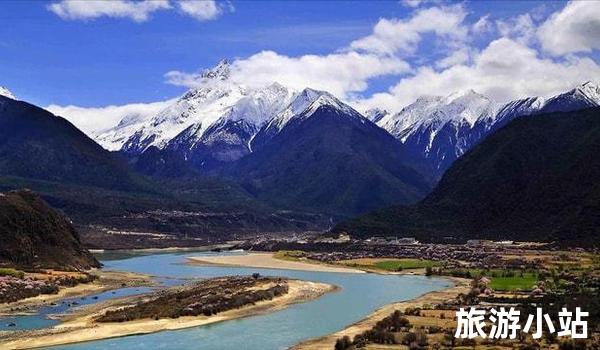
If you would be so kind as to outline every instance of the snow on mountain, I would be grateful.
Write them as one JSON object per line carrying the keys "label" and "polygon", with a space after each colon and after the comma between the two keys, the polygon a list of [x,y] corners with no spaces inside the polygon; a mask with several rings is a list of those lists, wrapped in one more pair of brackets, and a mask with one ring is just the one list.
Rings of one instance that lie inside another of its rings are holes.
{"label": "snow on mountain", "polygon": [[139,113],[127,114],[119,123],[118,125],[112,128],[94,133],[90,136],[106,149],[110,151],[116,151],[120,150],[125,142],[148,122],[153,116],[145,113]]}
{"label": "snow on mountain", "polygon": [[0,96],[2,96],[10,98],[16,100],[16,98],[14,94],[7,88],[2,86],[0,86]]}
{"label": "snow on mountain", "polygon": [[296,95],[292,102],[282,111],[269,121],[265,129],[276,133],[282,130],[290,121],[301,118],[304,119],[311,117],[320,106],[329,106],[339,111],[341,114],[356,117],[363,118],[363,116],[351,107],[341,101],[328,92],[316,90],[306,87],[303,91]]}
{"label": "snow on mountain", "polygon": [[542,112],[561,112],[577,110],[592,107],[600,106],[600,86],[592,82],[588,81],[567,92],[555,96],[547,100],[542,109]]}
{"label": "snow on mountain", "polygon": [[372,122],[377,123],[382,119],[390,114],[387,110],[376,108],[371,108],[373,109],[366,110],[364,114],[364,116]]}
{"label": "snow on mountain", "polygon": [[291,103],[292,99],[296,96],[295,92],[277,83],[273,83],[265,89],[261,89],[254,91],[247,96],[239,100],[235,105],[230,108],[224,116],[217,120],[203,138],[203,141],[208,144],[214,143],[226,136],[228,127],[232,125],[241,125],[247,128],[249,133],[254,136],[258,130],[276,115],[282,111]]}
{"label": "snow on mountain", "polygon": [[439,131],[449,124],[457,126],[463,125],[472,126],[477,120],[494,115],[497,108],[496,104],[488,98],[472,90],[453,93],[445,97],[437,96],[428,96],[422,97],[396,114],[389,114],[380,120],[377,124],[405,143],[408,138],[421,132],[426,132],[430,134],[422,140],[428,140],[428,146],[430,147]]}
{"label": "snow on mountain", "polygon": [[496,124],[501,123],[505,124],[509,121],[517,117],[542,113],[561,112],[573,111],[587,108],[600,106],[600,85],[588,81],[566,92],[545,99],[542,97],[530,97],[509,102],[502,107],[494,118]]}
{"label": "snow on mountain", "polygon": [[193,124],[170,141],[167,146],[170,150],[183,152],[185,159],[193,159],[202,166],[214,161],[224,162],[236,160],[251,152],[251,141],[262,126],[278,113],[288,106],[295,95],[295,92],[277,83],[273,83],[265,88],[254,90],[249,92],[226,111],[227,112],[204,130],[201,123]]}
{"label": "snow on mountain", "polygon": [[439,177],[454,161],[471,147],[473,138],[470,132],[479,121],[493,119],[498,108],[497,104],[488,98],[472,90],[468,90],[453,93],[447,96],[424,96],[395,114],[388,114],[376,123],[402,142],[408,152],[425,160],[434,176]]}
{"label": "snow on mountain", "polygon": [[545,99],[541,97],[531,97],[512,101],[500,106],[486,97],[471,90],[451,94],[445,97],[435,96],[424,96],[395,114],[387,114],[376,123],[389,132],[403,143],[408,151],[424,157],[429,163],[431,170],[439,177],[459,157],[492,132],[521,116],[550,112],[565,111],[572,111],[600,105],[600,86],[591,82],[586,82],[567,92]]}
{"label": "snow on mountain", "polygon": [[507,122],[519,116],[524,115],[530,115],[536,113],[544,106],[545,100],[540,97],[529,97],[527,98],[511,101],[500,108],[497,114],[487,122],[488,127],[490,127],[494,124],[502,122]]}
{"label": "snow on mountain", "polygon": [[122,150],[128,153],[139,154],[152,145],[162,149],[172,139],[192,125],[197,125],[197,134],[201,134],[233,105],[243,97],[247,95],[248,91],[244,86],[238,85],[229,80],[229,62],[221,61],[216,67],[206,70],[202,74],[202,79],[199,87],[190,90],[174,103],[160,112],[146,123],[142,128],[137,131],[124,143]]}

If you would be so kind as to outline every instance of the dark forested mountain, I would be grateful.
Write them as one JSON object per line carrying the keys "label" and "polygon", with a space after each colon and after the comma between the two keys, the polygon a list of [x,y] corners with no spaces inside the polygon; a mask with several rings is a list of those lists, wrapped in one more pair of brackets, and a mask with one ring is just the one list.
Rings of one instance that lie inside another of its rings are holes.
{"label": "dark forested mountain", "polygon": [[301,208],[342,215],[356,214],[393,203],[411,203],[423,197],[428,191],[429,185],[420,174],[411,167],[400,143],[385,131],[327,93],[306,89],[281,113],[261,129],[253,140],[252,145],[253,152],[239,161],[230,173],[247,189],[258,198],[274,205],[289,208]]}
{"label": "dark forested mountain", "polygon": [[100,266],[99,262],[83,247],[76,231],[65,217],[50,207],[37,195],[30,191],[23,190],[4,193],[0,193],[0,265],[17,266],[23,268],[53,268],[65,270],[78,269],[87,269]]}
{"label": "dark forested mountain", "polygon": [[[105,150],[67,121],[31,104],[0,96],[0,192],[21,188],[30,188],[38,192],[53,206],[64,211],[78,224],[100,224],[132,230],[151,230],[165,232],[204,235],[232,234],[237,232],[282,231],[321,227],[318,217],[301,213],[288,213],[282,216],[274,209],[259,202],[238,185],[224,180],[208,178],[192,172],[193,178],[179,181],[148,179],[131,170],[128,165],[114,154]],[[154,169],[157,163],[169,171],[178,171],[184,175],[189,174],[191,170],[177,158],[147,158],[139,163]],[[178,214],[174,211],[184,211],[186,215]]]}
{"label": "dark forested mountain", "polygon": [[600,241],[600,128],[600,108],[594,108],[575,112],[551,113],[516,119],[490,136],[459,159],[453,164],[430,195],[415,206],[398,206],[374,212],[336,226],[334,232],[346,231],[355,236],[365,237],[375,235],[415,236],[427,240],[440,240],[447,236],[462,240],[474,238],[557,241],[567,244],[589,244],[597,246]]}
{"label": "dark forested mountain", "polygon": [[438,96],[429,96],[420,98],[396,114],[388,114],[378,119],[377,124],[388,131],[402,142],[413,156],[423,158],[429,167],[428,171],[434,178],[439,179],[453,162],[487,136],[516,118],[529,115],[561,111],[573,111],[600,105],[600,86],[591,82],[586,82],[569,91],[547,99],[532,97],[513,101],[501,106],[495,104],[489,98],[473,91],[457,92],[444,97]]}
{"label": "dark forested mountain", "polygon": [[144,181],[129,170],[126,165],[117,160],[111,153],[105,150],[66,120],[56,116],[45,110],[28,103],[0,96],[0,176],[12,176],[47,181],[104,187],[116,190],[138,190],[145,187]]}

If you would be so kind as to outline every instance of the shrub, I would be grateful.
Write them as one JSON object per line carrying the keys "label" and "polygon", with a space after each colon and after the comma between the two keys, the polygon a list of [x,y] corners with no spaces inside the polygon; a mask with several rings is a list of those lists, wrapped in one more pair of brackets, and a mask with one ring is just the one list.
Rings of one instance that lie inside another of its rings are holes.
{"label": "shrub", "polygon": [[417,335],[415,333],[411,332],[405,334],[402,340],[402,344],[407,345],[409,345],[413,343],[416,343],[417,339]]}
{"label": "shrub", "polygon": [[16,278],[23,279],[25,274],[23,273],[25,272],[17,270],[10,268],[0,268],[0,276],[8,276]]}
{"label": "shrub", "polygon": [[334,349],[337,350],[346,350],[351,348],[352,346],[352,342],[348,336],[344,336],[344,337],[337,339]]}
{"label": "shrub", "polygon": [[441,331],[441,327],[433,325],[434,326],[429,326],[429,328],[428,330],[430,334],[434,334],[442,332]]}

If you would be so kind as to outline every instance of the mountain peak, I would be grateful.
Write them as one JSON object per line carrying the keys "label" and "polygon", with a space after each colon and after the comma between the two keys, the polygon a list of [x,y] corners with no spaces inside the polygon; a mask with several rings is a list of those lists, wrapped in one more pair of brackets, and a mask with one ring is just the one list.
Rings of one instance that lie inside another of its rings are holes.
{"label": "mountain peak", "polygon": [[311,116],[320,106],[329,106],[348,114],[358,114],[357,112],[328,92],[317,90],[310,88],[305,88],[296,99],[292,103],[296,112],[293,115],[302,114],[305,118]]}
{"label": "mountain peak", "polygon": [[448,103],[461,102],[472,103],[476,101],[490,101],[490,99],[484,95],[479,93],[472,89],[468,89],[466,90],[462,90],[456,91],[446,96],[445,99]]}
{"label": "mountain peak", "polygon": [[225,80],[229,78],[230,74],[230,62],[226,59],[222,59],[217,65],[211,68],[205,70],[201,73],[202,78],[208,79],[212,79]]}
{"label": "mountain peak", "polygon": [[572,111],[592,107],[600,106],[600,87],[598,84],[588,81],[564,93],[549,98],[541,110],[543,112],[561,112]]}
{"label": "mountain peak", "polygon": [[377,123],[385,117],[390,114],[387,110],[378,108],[372,108],[367,110],[366,110],[364,114],[366,118],[373,122],[373,123]]}
{"label": "mountain peak", "polygon": [[587,97],[597,101],[600,101],[600,85],[591,81],[587,81],[573,89],[574,94],[575,93],[579,93]]}
{"label": "mountain peak", "polygon": [[0,96],[3,96],[12,99],[16,100],[16,98],[14,94],[7,88],[3,86],[0,86]]}
{"label": "mountain peak", "polygon": [[329,106],[336,110],[340,111],[344,114],[355,116],[360,116],[360,114],[328,92],[309,88],[305,88],[293,98],[292,102],[281,112],[269,122],[267,129],[274,128],[279,132],[290,120],[298,118],[307,118],[311,116],[322,106]]}

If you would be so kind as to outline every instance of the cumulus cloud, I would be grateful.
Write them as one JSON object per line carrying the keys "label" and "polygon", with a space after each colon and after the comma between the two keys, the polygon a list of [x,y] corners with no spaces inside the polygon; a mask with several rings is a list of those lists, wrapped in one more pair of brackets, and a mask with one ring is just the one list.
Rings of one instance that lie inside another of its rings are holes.
{"label": "cumulus cloud", "polygon": [[504,20],[500,20],[496,21],[496,25],[501,36],[506,37],[512,38],[520,42],[525,43],[531,43],[535,38],[537,28],[533,21],[533,20],[529,13],[526,13],[510,19]]}
{"label": "cumulus cloud", "polygon": [[[225,8],[221,6],[214,1],[209,0],[205,1],[191,0],[180,0],[178,3],[178,7],[181,12],[194,18],[200,21],[212,20],[217,18],[224,12]],[[233,8],[230,4],[228,9],[232,10]]]}
{"label": "cumulus cloud", "polygon": [[476,34],[480,34],[492,31],[493,30],[493,26],[490,20],[489,19],[489,14],[479,18],[472,26],[471,28],[472,32]]}
{"label": "cumulus cloud", "polygon": [[421,0],[401,0],[401,4],[404,6],[412,8],[414,8],[419,6],[425,1]]}
{"label": "cumulus cloud", "polygon": [[[308,87],[325,90],[344,98],[367,89],[369,80],[384,75],[396,75],[408,73],[411,68],[404,58],[404,54],[411,53],[416,50],[424,35],[432,33],[444,40],[446,46],[456,48],[458,52],[450,55],[439,63],[442,67],[463,62],[469,58],[469,51],[453,43],[464,41],[468,34],[468,28],[462,24],[467,13],[461,4],[447,7],[434,7],[418,10],[406,19],[382,19],[375,25],[372,33],[351,43],[348,47],[342,49],[338,52],[325,55],[315,55],[289,56],[270,51],[262,51],[247,58],[235,60],[231,66],[231,79],[248,86],[264,86],[276,81],[294,88],[301,89]],[[188,87],[197,87],[203,84],[201,73],[190,73],[178,71],[171,71],[165,74],[165,81],[171,84]]]}
{"label": "cumulus cloud", "polygon": [[596,49],[600,49],[600,7],[598,3],[594,1],[571,1],[562,10],[555,13],[545,22],[541,26],[537,34],[544,50],[554,55],[562,55],[570,53],[583,52],[590,52]]}
{"label": "cumulus cloud", "polygon": [[70,0],[64,0],[48,5],[48,9],[63,19],[68,20],[88,20],[98,18],[103,16],[117,18],[129,18],[137,22],[143,22],[149,19],[151,13],[160,10],[170,9],[171,6],[168,0],[151,0],[139,1],[117,0],[110,1],[100,0],[90,0],[86,1]]}
{"label": "cumulus cloud", "polygon": [[546,96],[565,91],[585,81],[600,78],[600,66],[590,58],[571,57],[566,60],[557,61],[541,57],[536,50],[518,41],[507,38],[500,38],[493,41],[473,59],[473,63],[454,65],[440,71],[428,66],[419,67],[415,74],[404,78],[386,92],[376,94],[364,100],[355,101],[356,105],[366,108],[376,106],[396,112],[422,95],[446,95],[458,90],[473,89],[490,97],[499,102],[506,102],[510,100],[530,96]]}
{"label": "cumulus cloud", "polygon": [[456,65],[465,63],[469,61],[471,54],[471,49],[467,47],[462,48],[454,51],[450,54],[442,59],[436,62],[435,64],[437,68],[444,69]]}
{"label": "cumulus cloud", "polygon": [[410,54],[415,52],[422,39],[423,34],[432,33],[441,39],[453,41],[457,40],[461,41],[467,38],[468,29],[463,23],[467,13],[462,4],[440,7],[433,7],[417,11],[413,16],[407,19],[381,19],[375,26],[372,34],[354,41],[350,44],[350,48],[357,51],[373,53],[383,55],[392,55],[400,52]]}
{"label": "cumulus cloud", "polygon": [[[63,0],[46,6],[49,10],[65,20],[89,20],[101,17],[124,18],[128,18],[137,22],[144,22],[150,19],[150,15],[154,12],[161,10],[171,10],[175,8],[170,0],[143,0],[139,1],[129,0],[88,0],[84,1],[78,0]],[[224,7],[220,5],[214,0],[180,0],[176,2],[176,6],[180,13],[194,18],[200,21],[212,20],[224,13],[226,9],[232,10],[233,6]]]}
{"label": "cumulus cloud", "polygon": [[[328,91],[348,101],[360,110],[376,107],[396,112],[423,95],[446,95],[458,90],[473,89],[490,97],[501,103],[530,96],[549,96],[567,90],[585,81],[600,80],[600,67],[593,58],[582,54],[600,48],[600,33],[598,7],[585,2],[568,4],[561,10],[546,19],[526,13],[511,19],[491,19],[487,14],[471,22],[467,20],[467,11],[462,4],[415,9],[407,18],[380,19],[375,25],[371,34],[351,42],[348,46],[330,54],[290,56],[272,51],[264,51],[233,61],[230,67],[230,79],[247,86],[256,87],[278,82],[295,89],[309,87]],[[166,102],[146,105],[139,104],[93,108],[50,106],[51,111],[63,115],[83,130],[98,130],[113,126],[127,114],[136,113],[156,114]],[[165,81],[170,84],[192,88],[205,84],[200,72],[183,72],[174,70],[165,74]],[[183,2],[178,5],[180,11],[203,20],[214,18],[225,10],[215,7],[185,7]],[[371,80],[382,76],[398,76],[396,82],[385,91],[365,96]],[[435,42],[435,60],[418,60],[424,37]],[[473,36],[485,33],[476,39],[491,41],[475,45]],[[540,48],[556,56],[548,56]],[[190,6],[199,4],[190,2]]]}
{"label": "cumulus cloud", "polygon": [[[231,65],[231,79],[245,85],[255,87],[268,85],[273,82],[278,82],[299,90],[308,87],[325,90],[344,98],[349,93],[362,91],[367,88],[369,79],[383,75],[403,73],[409,71],[409,65],[401,59],[392,57],[382,57],[372,54],[363,54],[355,52],[345,52],[326,55],[307,55],[296,57],[282,55],[272,51],[263,51],[247,58],[234,61]],[[171,84],[189,87],[196,87],[202,85],[201,73],[186,73],[172,70],[165,75],[166,81]]]}
{"label": "cumulus cloud", "polygon": [[68,120],[78,128],[88,135],[97,132],[113,127],[119,123],[123,118],[133,115],[150,118],[175,101],[173,100],[168,100],[151,103],[137,103],[118,106],[113,105],[104,107],[83,107],[71,105],[65,106],[55,105],[51,105],[45,108],[56,115],[64,118]]}

